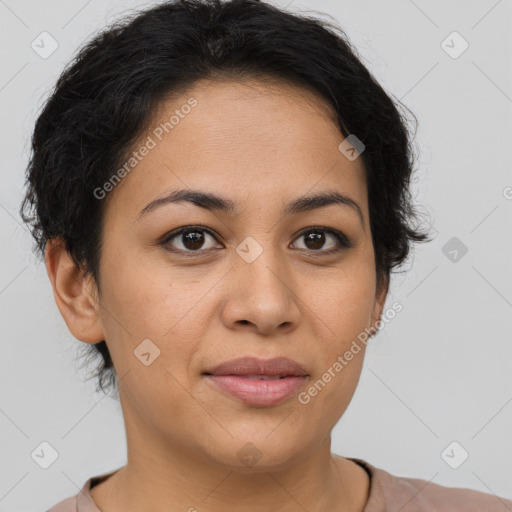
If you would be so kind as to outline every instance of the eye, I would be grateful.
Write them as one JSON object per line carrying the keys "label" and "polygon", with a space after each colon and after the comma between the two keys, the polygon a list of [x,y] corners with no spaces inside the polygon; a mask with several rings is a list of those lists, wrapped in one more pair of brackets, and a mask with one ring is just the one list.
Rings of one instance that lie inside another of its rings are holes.
{"label": "eye", "polygon": [[[208,252],[212,249],[224,247],[222,245],[216,244],[204,247],[209,236],[214,241],[217,239],[211,231],[201,226],[185,226],[170,233],[165,237],[161,244],[169,248],[170,251],[184,254],[188,256],[194,256],[204,252]],[[310,227],[301,232],[298,238],[304,237],[306,247],[298,249],[325,255],[333,254],[349,248],[353,247],[353,243],[341,232],[330,228],[318,227]],[[329,238],[333,241],[327,249],[322,250]]]}
{"label": "eye", "polygon": [[[303,249],[314,252],[318,252],[325,255],[328,254],[333,254],[349,248],[353,247],[352,242],[341,232],[330,228],[318,227],[311,227],[303,231],[298,238],[304,238],[306,247]],[[334,244],[330,244],[327,249],[321,250],[325,245],[329,237],[334,240]]]}
{"label": "eye", "polygon": [[170,249],[174,252],[191,253],[199,253],[208,251],[215,247],[208,247],[204,248],[205,241],[209,237],[215,240],[214,235],[208,230],[202,227],[197,226],[187,226],[171,232],[162,242],[162,245],[169,246],[175,238],[180,243],[174,245],[175,249]]}

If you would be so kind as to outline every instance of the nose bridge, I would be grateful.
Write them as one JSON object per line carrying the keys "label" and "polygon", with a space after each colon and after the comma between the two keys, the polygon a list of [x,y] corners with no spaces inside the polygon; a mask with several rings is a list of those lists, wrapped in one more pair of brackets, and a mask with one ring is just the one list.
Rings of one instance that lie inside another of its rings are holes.
{"label": "nose bridge", "polygon": [[279,216],[278,212],[253,205],[249,219],[243,212],[238,218],[242,238],[231,252],[230,276],[220,310],[222,321],[229,329],[247,328],[265,336],[275,333],[296,329],[300,323],[302,311],[294,286],[294,277],[291,255],[286,254],[283,239],[283,231],[278,228]]}
{"label": "nose bridge", "polygon": [[293,278],[286,264],[286,258],[276,240],[275,233],[265,233],[249,236],[237,247],[233,270],[236,276],[233,282],[235,288],[231,288],[224,312],[224,319],[231,325],[249,322],[261,333],[267,334],[279,327],[297,328],[300,317],[300,309],[293,291],[291,282]]}
{"label": "nose bridge", "polygon": [[254,293],[265,292],[267,297],[269,293],[284,292],[283,288],[287,288],[286,281],[285,270],[283,264],[284,259],[277,244],[272,232],[268,232],[261,235],[249,236],[239,244],[236,250],[237,257],[235,265],[236,270],[242,274],[242,278],[244,285]]}

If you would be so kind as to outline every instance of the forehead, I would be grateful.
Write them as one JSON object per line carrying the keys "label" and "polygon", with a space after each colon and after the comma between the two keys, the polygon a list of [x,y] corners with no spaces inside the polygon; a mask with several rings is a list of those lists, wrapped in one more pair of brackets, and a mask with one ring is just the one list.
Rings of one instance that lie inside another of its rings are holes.
{"label": "forehead", "polygon": [[157,105],[146,130],[132,148],[141,157],[110,194],[109,200],[131,210],[128,214],[134,219],[147,202],[167,191],[179,188],[203,188],[231,198],[234,202],[243,202],[252,197],[260,201],[287,203],[297,196],[320,189],[335,187],[339,192],[349,194],[366,210],[366,184],[364,167],[361,159],[350,161],[337,148],[344,138],[337,125],[335,114],[325,100],[307,89],[288,83],[270,83],[247,79],[241,82],[201,80],[185,93],[168,97]]}
{"label": "forehead", "polygon": [[[222,80],[218,81],[202,80],[198,82],[186,93],[159,103],[153,117],[151,125],[156,128],[170,119],[169,115],[182,108],[193,98],[197,104],[189,114],[181,117],[178,124],[172,129],[172,133],[180,132],[180,139],[187,138],[190,145],[197,138],[204,147],[210,150],[217,147],[228,155],[238,152],[248,153],[253,147],[263,158],[266,153],[261,153],[260,149],[280,148],[283,152],[295,144],[301,146],[307,142],[309,146],[317,143],[328,133],[338,139],[341,135],[336,124],[336,115],[326,100],[318,94],[288,82],[260,81],[246,78],[241,81]],[[169,137],[169,147],[172,142]]]}

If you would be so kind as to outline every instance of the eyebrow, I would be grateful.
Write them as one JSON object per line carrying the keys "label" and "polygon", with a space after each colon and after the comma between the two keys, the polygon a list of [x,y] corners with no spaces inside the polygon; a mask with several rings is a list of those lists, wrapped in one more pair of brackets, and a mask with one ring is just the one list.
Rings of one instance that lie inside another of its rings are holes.
{"label": "eyebrow", "polygon": [[[168,204],[184,202],[188,202],[207,210],[223,212],[233,215],[237,213],[236,204],[230,200],[211,193],[199,190],[185,189],[176,190],[165,196],[153,200],[142,209],[137,216],[137,220],[142,216],[163,206]],[[336,191],[326,191],[319,193],[301,196],[285,204],[282,210],[282,215],[289,215],[301,213],[321,208],[335,204],[350,208],[356,212],[364,228],[364,218],[363,213],[358,203],[351,198]]]}

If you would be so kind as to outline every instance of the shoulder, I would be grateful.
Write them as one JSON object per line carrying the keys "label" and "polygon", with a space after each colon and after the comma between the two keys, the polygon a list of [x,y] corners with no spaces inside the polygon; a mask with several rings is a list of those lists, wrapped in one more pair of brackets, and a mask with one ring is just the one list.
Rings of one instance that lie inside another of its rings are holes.
{"label": "shoulder", "polygon": [[446,487],[424,479],[404,477],[393,475],[360,459],[351,459],[365,468],[370,473],[370,493],[367,505],[364,512],[376,512],[395,509],[405,512],[422,512],[426,511],[447,512],[454,512],[462,510],[466,512],[512,512],[512,501],[495,495],[469,489]]}
{"label": "shoulder", "polygon": [[100,512],[96,506],[90,494],[91,485],[94,485],[106,477],[107,476],[101,475],[100,476],[92,477],[87,480],[79,491],[75,496],[69,497],[59,502],[51,508],[45,512]]}
{"label": "shoulder", "polygon": [[65,499],[61,501],[46,511],[49,512],[76,512],[77,508],[77,497],[73,496]]}

